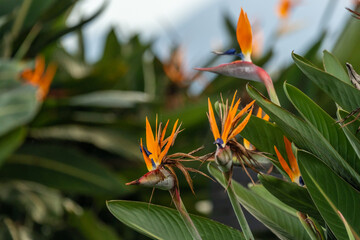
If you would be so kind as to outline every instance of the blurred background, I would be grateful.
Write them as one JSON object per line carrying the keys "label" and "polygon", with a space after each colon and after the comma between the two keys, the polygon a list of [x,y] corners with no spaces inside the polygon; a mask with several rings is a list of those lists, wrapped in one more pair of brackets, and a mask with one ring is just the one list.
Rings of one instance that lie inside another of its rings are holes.
{"label": "blurred background", "polygon": [[[147,171],[138,147],[139,139],[145,137],[145,116],[154,126],[156,114],[162,122],[180,120],[185,131],[181,132],[170,152],[188,152],[201,146],[205,147],[199,155],[215,151],[206,115],[208,96],[214,101],[219,99],[220,93],[226,98],[232,96],[237,89],[244,105],[251,101],[245,90],[246,81],[212,74],[201,74],[193,70],[194,67],[205,67],[233,61],[234,57],[213,55],[211,51],[224,51],[231,48],[239,49],[236,39],[235,29],[241,6],[246,11],[253,28],[253,61],[267,70],[273,78],[282,106],[294,112],[282,89],[283,82],[288,81],[299,88],[331,114],[335,116],[335,105],[294,66],[291,57],[292,50],[318,64],[324,49],[330,50],[344,64],[349,61],[360,73],[360,23],[345,7],[359,11],[359,1],[341,0],[292,0],[286,15],[278,14],[281,0],[236,1],[232,0],[135,1],[55,0],[0,0],[0,186],[0,239],[147,239],[116,220],[106,208],[106,200],[119,199],[149,202],[152,190],[125,186],[126,182],[136,179]],[[218,186],[199,174],[192,174],[196,195],[192,194],[183,177],[179,172],[181,194],[189,212],[209,217],[238,228],[225,192]],[[157,204],[173,207],[168,193],[156,189],[151,201]],[[258,239],[270,239],[271,235],[265,228],[253,222],[252,227]],[[250,181],[241,168],[235,168],[235,175],[244,184]],[[49,90],[36,79],[53,81]],[[53,79],[49,77],[53,64],[58,67]],[[266,93],[261,83],[251,82],[255,87]],[[45,67],[36,59],[40,55],[45,58]],[[206,166],[190,165],[206,172]],[[28,74],[35,68],[34,74]]]}

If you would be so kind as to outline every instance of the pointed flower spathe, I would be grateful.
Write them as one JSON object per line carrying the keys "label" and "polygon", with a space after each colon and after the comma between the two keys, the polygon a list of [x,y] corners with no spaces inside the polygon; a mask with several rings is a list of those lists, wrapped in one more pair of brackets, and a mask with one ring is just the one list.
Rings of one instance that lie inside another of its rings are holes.
{"label": "pointed flower spathe", "polygon": [[25,69],[21,74],[21,78],[23,79],[30,84],[31,84],[38,88],[37,94],[38,100],[43,101],[48,93],[52,81],[55,75],[56,71],[57,68],[55,64],[52,63],[51,62],[45,72],[45,61],[43,56],[37,56],[35,62],[35,68],[34,70],[30,69]]}
{"label": "pointed flower spathe", "polygon": [[283,169],[288,175],[292,182],[294,182],[302,186],[304,185],[299,169],[297,161],[294,154],[292,150],[291,142],[284,136],[284,142],[286,151],[290,166],[288,164],[278,150],[276,146],[273,146],[279,161]]}
{"label": "pointed flower spathe", "polygon": [[241,10],[237,25],[236,34],[237,40],[241,49],[241,50],[244,55],[244,60],[247,61],[251,62],[252,42],[252,31],[250,23],[248,18],[247,15],[241,7]]}

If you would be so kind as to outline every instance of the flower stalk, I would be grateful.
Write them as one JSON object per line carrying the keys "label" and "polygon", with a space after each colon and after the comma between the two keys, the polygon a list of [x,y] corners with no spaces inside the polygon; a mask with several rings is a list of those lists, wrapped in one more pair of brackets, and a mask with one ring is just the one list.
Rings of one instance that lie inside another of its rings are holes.
{"label": "flower stalk", "polygon": [[173,189],[169,190],[171,196],[174,204],[175,205],[187,228],[192,236],[192,238],[196,240],[200,240],[202,239],[192,220],[189,215],[184,205],[180,196],[179,191],[177,188],[171,188]]}
{"label": "flower stalk", "polygon": [[228,196],[232,205],[234,211],[236,215],[237,219],[245,237],[245,239],[250,240],[254,240],[254,238],[246,219],[243,212],[240,204],[236,197],[235,192],[233,186],[231,182],[231,173],[230,171],[222,173],[229,184],[229,185],[227,189]]}

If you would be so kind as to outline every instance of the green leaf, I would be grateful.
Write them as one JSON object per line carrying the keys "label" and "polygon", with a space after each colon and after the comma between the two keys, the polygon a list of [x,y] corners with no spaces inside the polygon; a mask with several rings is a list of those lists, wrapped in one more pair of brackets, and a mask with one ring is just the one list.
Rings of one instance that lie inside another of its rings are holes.
{"label": "green leaf", "polygon": [[331,74],[340,80],[346,83],[351,85],[351,82],[349,77],[347,73],[344,68],[336,57],[329,52],[325,50],[323,52],[323,62],[325,71]]}
{"label": "green leaf", "polygon": [[357,211],[360,209],[360,193],[335,173],[319,159],[307,152],[303,151],[298,151],[298,160],[301,173],[309,192],[313,200],[327,224],[338,239],[348,239],[347,231],[337,211],[340,211],[351,227],[359,234],[360,230],[360,219]]}
{"label": "green leaf", "polygon": [[[107,206],[110,212],[120,221],[126,225],[143,234],[154,239],[168,239],[177,240],[192,239],[192,238],[179,214],[176,210],[160,206],[147,203],[120,200],[116,201],[107,201]],[[228,239],[226,240],[235,239],[244,239],[242,233],[230,227],[206,218],[193,215],[190,216],[203,239]]]}
{"label": "green leaf", "polygon": [[284,84],[284,89],[290,101],[291,101],[298,111],[312,127],[316,128],[326,140],[341,156],[343,159],[338,158],[342,161],[346,161],[346,163],[340,162],[339,166],[336,165],[339,163],[333,162],[329,167],[335,168],[344,166],[348,168],[350,172],[354,174],[355,177],[359,175],[360,171],[360,160],[339,124],[329,115],[315,103],[298,89],[295,87],[288,84]]}
{"label": "green leaf", "polygon": [[97,127],[91,127],[79,125],[59,125],[57,126],[40,128],[31,130],[30,133],[31,137],[39,139],[56,139],[89,143],[99,148],[117,155],[124,156],[130,159],[140,160],[143,161],[140,153],[139,155],[139,146],[132,141],[128,139],[122,134],[116,130],[109,129]]}
{"label": "green leaf", "polygon": [[29,85],[22,85],[22,86],[9,90],[3,90],[0,94],[0,136],[20,126],[25,124],[31,120],[34,116],[37,111],[39,106],[39,102],[37,101],[36,94],[37,89]]}
{"label": "green leaf", "polygon": [[257,104],[261,106],[271,119],[276,122],[281,129],[286,133],[286,136],[300,148],[310,151],[321,159],[329,166],[333,167],[333,170],[338,172],[343,178],[355,184],[360,188],[360,176],[354,170],[339,154],[320,132],[314,127],[303,120],[284,109],[274,104],[263,96],[251,86],[247,84],[247,90],[250,96],[257,101]]}
{"label": "green leaf", "polygon": [[293,53],[292,56],[296,64],[303,72],[306,76],[316,84],[325,92],[337,103],[343,108],[348,111],[352,111],[360,106],[360,91],[355,88],[351,85],[344,82],[332,75],[323,71],[310,63],[305,59],[298,55]]}
{"label": "green leaf", "polygon": [[62,147],[44,144],[28,144],[23,147],[15,154],[10,157],[0,170],[0,176],[4,179],[22,179],[36,182],[71,193],[91,195],[102,195],[111,196],[128,193],[130,188],[124,186],[125,178],[120,182],[118,178],[114,176],[111,172],[91,158],[80,153],[68,147]]}
{"label": "green leaf", "polygon": [[149,102],[151,99],[149,95],[143,92],[133,91],[105,90],[107,91],[99,91],[75,96],[68,101],[71,106],[93,107],[114,108],[129,108],[133,107],[137,104],[141,104]]}
{"label": "green leaf", "polygon": [[267,190],[278,199],[289,206],[303,213],[305,213],[314,218],[318,221],[322,223],[324,222],[319,212],[315,206],[306,188],[298,185],[296,183],[288,182],[270,175],[263,174],[259,174],[258,177],[260,181]]}
{"label": "green leaf", "polygon": [[[245,188],[232,179],[232,183],[239,202],[255,217],[270,229],[275,234],[281,239],[310,239],[298,218],[297,219],[296,211],[275,198],[270,193],[266,193],[263,188],[257,188],[256,191],[251,191]],[[216,167],[209,163],[208,169],[212,176],[216,178],[225,189],[227,187],[227,183],[221,172]],[[262,194],[256,194],[257,191]]]}
{"label": "green leaf", "polygon": [[[360,121],[357,120],[356,121],[354,117],[355,116],[351,116],[344,124],[342,124],[342,127],[341,127],[348,139],[353,148],[357,155],[360,160],[360,141],[359,137],[356,136],[357,132],[358,132],[357,129],[360,123]],[[338,107],[337,113],[339,120],[344,118],[349,115],[349,113],[339,108]],[[350,124],[345,126],[343,125],[347,122],[351,122],[352,121],[355,120],[353,123]]]}
{"label": "green leaf", "polygon": [[1,137],[0,138],[0,166],[3,164],[7,157],[9,157],[23,142],[26,136],[27,130],[24,128],[19,128],[12,131]]}

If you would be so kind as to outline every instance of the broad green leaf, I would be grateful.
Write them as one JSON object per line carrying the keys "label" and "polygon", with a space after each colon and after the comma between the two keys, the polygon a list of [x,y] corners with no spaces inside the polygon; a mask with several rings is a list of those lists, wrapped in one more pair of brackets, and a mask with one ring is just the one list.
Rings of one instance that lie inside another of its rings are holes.
{"label": "broad green leaf", "polygon": [[318,130],[303,120],[284,109],[274,104],[263,96],[251,86],[247,84],[247,90],[249,94],[253,99],[257,100],[257,104],[261,106],[271,119],[276,122],[281,129],[286,133],[288,138],[298,146],[299,148],[307,150],[311,152],[317,156],[335,171],[345,179],[353,183],[360,188],[360,176],[354,170],[338,153]]}
{"label": "broad green leaf", "polygon": [[[166,239],[179,240],[192,239],[192,238],[179,214],[176,210],[161,206],[140,202],[136,202],[120,200],[107,201],[107,206],[110,212],[121,222],[139,232],[153,239],[161,239],[168,240]],[[228,239],[226,240],[235,239],[244,239],[242,233],[230,227],[206,218],[194,215],[190,215],[194,223],[202,238],[207,240]]]}
{"label": "broad green leaf", "polygon": [[329,115],[315,103],[298,89],[295,87],[288,84],[284,84],[284,89],[289,99],[298,111],[307,122],[312,126],[317,129],[332,146],[342,157],[348,164],[352,169],[350,169],[358,174],[360,173],[360,160],[339,124]]}
{"label": "broad green leaf", "polygon": [[[360,160],[360,141],[359,137],[356,136],[358,131],[357,130],[360,124],[360,121],[355,119],[352,115],[343,125],[342,123],[342,129],[346,135],[349,141],[357,155]],[[349,115],[349,113],[339,108],[338,109],[337,113],[339,120],[342,119]],[[350,121],[354,121],[354,122],[350,124],[345,126],[346,122],[352,122]]]}
{"label": "broad green leaf", "polygon": [[24,128],[19,128],[14,130],[13,130],[0,138],[0,166],[3,164],[7,157],[9,157],[23,142],[26,136],[27,130]]}
{"label": "broad green leaf", "polygon": [[3,90],[0,94],[0,136],[20,126],[25,124],[31,120],[34,116],[38,109],[39,103],[36,97],[36,93],[37,89],[29,85],[22,85],[22,86],[9,90]]}
{"label": "broad green leaf", "polygon": [[99,91],[75,96],[68,101],[71,106],[93,107],[114,108],[129,108],[133,107],[137,104],[146,103],[150,101],[151,99],[149,95],[143,92],[133,91],[108,90],[104,91]]}
{"label": "broad green leaf", "polygon": [[94,195],[103,195],[110,196],[128,193],[130,189],[124,185],[125,179],[121,181],[110,172],[105,167],[98,163],[93,159],[78,152],[68,147],[64,147],[42,144],[28,144],[23,147],[15,154],[10,157],[0,170],[0,175],[2,179],[22,179],[36,182],[71,193]]}
{"label": "broad green leaf", "polygon": [[[281,239],[310,239],[298,218],[297,219],[296,211],[275,198],[269,193],[265,194],[257,194],[256,191],[264,191],[264,189],[258,189],[254,191],[247,189],[232,179],[232,183],[239,202],[255,217],[270,229],[275,234]],[[208,169],[212,176],[216,178],[225,189],[227,186],[227,182],[218,168],[209,163]]]}
{"label": "broad green leaf", "polygon": [[335,173],[319,159],[307,152],[303,151],[298,151],[298,160],[301,173],[305,183],[312,198],[322,216],[332,231],[338,239],[348,239],[347,231],[337,211],[340,211],[350,226],[358,235],[360,232],[360,220],[358,212],[360,208],[360,193]]}
{"label": "broad green leaf", "polygon": [[351,84],[350,78],[344,68],[336,57],[329,52],[325,50],[323,52],[323,62],[325,71],[331,74],[340,80],[348,84]]}
{"label": "broad green leaf", "polygon": [[360,106],[360,91],[355,88],[351,85],[344,82],[332,75],[323,71],[307,61],[307,60],[298,55],[293,53],[292,55],[293,59],[296,64],[303,72],[307,77],[315,83],[325,92],[337,103],[343,108],[348,111],[352,111]]}
{"label": "broad green leaf", "polygon": [[276,177],[270,175],[260,174],[259,173],[258,177],[260,181],[267,190],[278,199],[289,206],[290,206],[299,211],[307,214],[322,223],[324,221],[321,216],[319,212],[315,206],[306,188],[300,186],[295,183],[285,181]]}
{"label": "broad green leaf", "polygon": [[286,153],[283,138],[284,134],[282,130],[275,124],[271,122],[255,117],[257,116],[252,116],[244,129],[240,134],[245,138],[259,150],[265,152],[272,153],[270,154],[276,155],[274,148],[275,145],[282,154]]}
{"label": "broad green leaf", "polygon": [[57,139],[71,141],[76,141],[88,143],[92,144],[97,147],[104,150],[118,155],[127,157],[128,159],[143,160],[139,153],[139,149],[138,145],[128,139],[119,132],[112,130],[104,128],[84,126],[80,125],[58,125],[60,126],[47,127],[34,129],[30,131],[30,136],[39,139]]}

